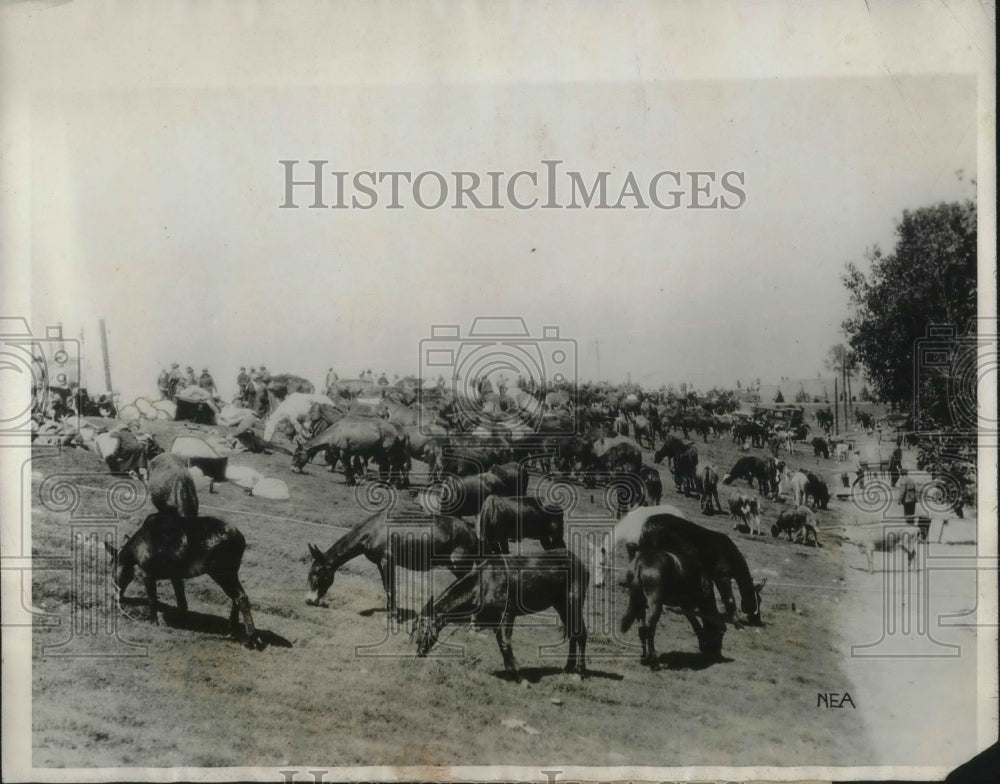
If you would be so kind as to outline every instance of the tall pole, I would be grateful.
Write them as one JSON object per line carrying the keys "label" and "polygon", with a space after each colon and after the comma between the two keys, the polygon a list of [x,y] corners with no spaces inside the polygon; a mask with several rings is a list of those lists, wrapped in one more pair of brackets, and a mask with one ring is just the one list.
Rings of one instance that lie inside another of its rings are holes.
{"label": "tall pole", "polygon": [[109,355],[105,321],[102,317],[99,322],[102,348],[106,387],[109,394],[112,392],[112,386]]}
{"label": "tall pole", "polygon": [[839,404],[838,381],[835,375],[834,379],[835,395],[835,404],[834,408],[835,420],[835,435],[839,435]]}

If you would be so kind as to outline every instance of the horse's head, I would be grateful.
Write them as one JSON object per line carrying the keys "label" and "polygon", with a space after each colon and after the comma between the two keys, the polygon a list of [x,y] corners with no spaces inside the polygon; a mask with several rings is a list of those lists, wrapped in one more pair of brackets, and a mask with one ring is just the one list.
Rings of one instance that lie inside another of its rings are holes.
{"label": "horse's head", "polygon": [[113,559],[112,581],[120,597],[132,581],[134,577],[135,563],[131,551],[124,548],[116,550],[109,542],[105,541],[104,546]]}
{"label": "horse's head", "polygon": [[767,577],[760,582],[753,585],[753,595],[742,596],[742,609],[747,618],[748,625],[762,626],[763,624],[760,613],[761,609],[761,592],[764,587]]}
{"label": "horse's head", "polygon": [[308,590],[306,596],[306,604],[318,606],[329,589],[333,585],[336,570],[333,564],[321,550],[313,544],[308,544],[309,550],[312,560],[307,580]]}
{"label": "horse's head", "polygon": [[414,624],[410,636],[411,643],[415,638],[417,645],[417,653],[418,657],[425,657],[436,644],[441,626],[435,619],[426,615],[421,615]]}

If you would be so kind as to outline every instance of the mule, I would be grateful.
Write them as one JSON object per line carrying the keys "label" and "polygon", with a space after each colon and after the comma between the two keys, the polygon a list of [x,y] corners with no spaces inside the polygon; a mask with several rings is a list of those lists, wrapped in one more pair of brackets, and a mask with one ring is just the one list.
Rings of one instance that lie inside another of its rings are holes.
{"label": "mule", "polygon": [[440,632],[446,625],[470,621],[480,628],[493,627],[506,671],[518,676],[518,667],[511,644],[514,622],[517,617],[554,609],[559,616],[569,641],[569,652],[565,667],[566,672],[577,672],[583,678],[586,673],[585,656],[587,633],[583,610],[589,577],[586,567],[571,551],[561,550],[534,556],[490,556],[425,605],[414,627],[418,656],[425,657],[436,644]]}
{"label": "mule", "polygon": [[249,600],[238,578],[238,574],[246,544],[243,534],[235,527],[218,518],[205,516],[192,519],[182,518],[171,513],[157,512],[148,516],[133,536],[118,550],[105,541],[105,547],[114,559],[115,583],[120,600],[133,580],[136,567],[143,572],[151,620],[158,624],[156,581],[169,579],[174,589],[178,610],[185,613],[188,609],[183,581],[206,574],[214,580],[232,601],[230,620],[231,633],[237,637],[239,630],[238,618],[242,615],[246,647],[259,649],[264,646],[254,626]]}
{"label": "mule", "polygon": [[432,514],[422,519],[409,517],[393,518],[382,512],[377,512],[340,538],[325,552],[312,544],[308,545],[312,561],[307,580],[306,604],[318,605],[329,590],[340,567],[354,558],[363,555],[378,568],[386,598],[387,613],[398,616],[395,568],[399,566],[414,571],[426,572],[438,566],[445,566],[457,576],[465,574],[471,567],[473,559],[479,554],[479,541],[474,528],[458,518]]}

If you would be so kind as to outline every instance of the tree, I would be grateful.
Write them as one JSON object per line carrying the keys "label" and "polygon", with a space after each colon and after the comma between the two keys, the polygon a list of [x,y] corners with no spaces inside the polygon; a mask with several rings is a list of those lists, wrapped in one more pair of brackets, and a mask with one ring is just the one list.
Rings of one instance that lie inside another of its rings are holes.
{"label": "tree", "polygon": [[[877,245],[866,253],[869,269],[867,273],[855,264],[848,264],[843,280],[850,296],[851,316],[842,323],[850,346],[865,371],[875,397],[903,408],[910,408],[918,391],[913,380],[926,368],[915,368],[914,348],[918,341],[927,337],[929,325],[942,325],[954,328],[959,337],[975,327],[977,280],[977,208],[973,201],[941,204],[905,212],[896,229],[897,243],[892,253],[884,254]],[[932,399],[920,399],[920,408],[937,417],[945,412],[939,392],[931,383],[927,391]]]}
{"label": "tree", "polygon": [[[957,505],[970,498],[975,456],[976,422],[962,421],[952,410],[954,382],[962,376],[961,368],[976,360],[977,206],[969,201],[944,203],[904,212],[896,229],[897,245],[891,253],[883,254],[878,245],[867,252],[868,271],[849,263],[842,279],[850,296],[851,315],[842,323],[849,343],[864,369],[874,397],[888,403],[891,409],[910,410],[914,429],[937,435],[919,440],[918,465],[946,483]],[[934,361],[930,353],[916,348],[930,348],[930,327],[936,327]],[[963,399],[961,409],[975,411],[978,401]],[[965,395],[976,396],[976,384],[962,390]],[[944,330],[953,330],[950,339]]]}

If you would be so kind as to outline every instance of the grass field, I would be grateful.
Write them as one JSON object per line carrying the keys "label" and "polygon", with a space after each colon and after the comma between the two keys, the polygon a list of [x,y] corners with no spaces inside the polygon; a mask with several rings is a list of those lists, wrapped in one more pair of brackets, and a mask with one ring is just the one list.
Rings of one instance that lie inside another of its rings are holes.
{"label": "grass field", "polygon": [[[839,765],[877,759],[870,728],[851,710],[817,710],[817,693],[849,691],[854,685],[845,667],[844,591],[859,572],[859,554],[841,549],[835,527],[844,515],[835,501],[820,517],[822,549],[734,532],[727,516],[701,516],[696,500],[678,496],[664,467],[665,503],[675,503],[699,523],[730,534],[744,553],[756,580],[766,577],[762,628],[729,626],[723,645],[724,661],[707,667],[697,653],[697,641],[683,617],[665,612],[656,638],[665,666],[657,673],[639,665],[634,628],[622,642],[616,630],[626,597],[614,582],[589,594],[588,679],[561,673],[567,647],[554,616],[519,619],[512,642],[526,681],[520,686],[505,676],[493,633],[449,628],[448,643],[464,647],[464,657],[416,659],[406,628],[389,627],[376,568],[360,558],[340,572],[322,608],[305,605],[308,542],[324,548],[367,515],[342,477],[314,464],[304,476],[289,473],[287,455],[232,455],[231,461],[288,481],[292,498],[284,502],[258,500],[226,482],[201,495],[202,513],[219,515],[243,530],[249,544],[240,574],[269,647],[256,653],[227,638],[228,600],[207,576],[187,582],[190,613],[179,616],[168,582],[159,587],[163,615],[157,627],[147,621],[142,584],[132,585],[117,621],[121,639],[146,647],[148,655],[137,658],[52,658],[41,651],[67,638],[73,587],[69,571],[34,572],[33,605],[63,618],[62,628],[35,627],[33,679],[33,763],[37,767],[146,765],[197,766],[518,764],[523,765]],[[103,464],[93,452],[69,450],[34,462],[33,554],[67,554],[71,548],[69,515],[38,503],[38,478],[59,472],[94,472],[78,482],[99,489],[110,484]],[[725,471],[738,456],[728,438],[698,444],[701,457]],[[82,490],[80,511],[100,514],[106,507],[102,491]],[[400,604],[418,611],[422,601],[400,571]],[[154,423],[147,426],[168,444],[172,435],[190,431],[179,423]],[[107,636],[77,639],[79,650],[108,651]],[[812,451],[801,445],[790,464],[817,467]],[[579,511],[594,513],[602,500],[585,490]],[[130,533],[151,509],[148,505],[120,523]],[[768,529],[782,504],[768,503],[764,523]],[[507,719],[521,720],[538,734],[504,726]],[[438,590],[451,578],[444,572],[433,577]],[[833,462],[819,460],[822,473],[834,470]]]}

